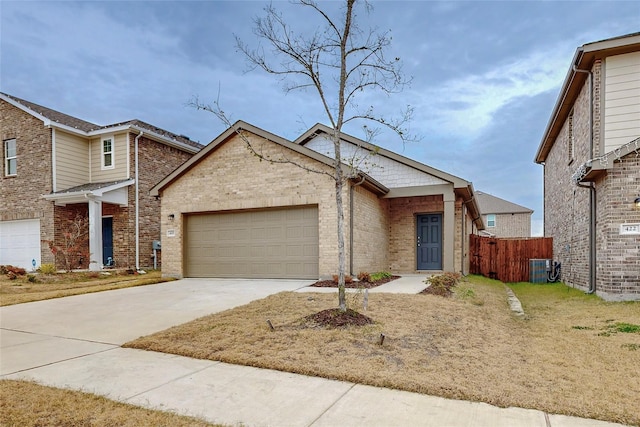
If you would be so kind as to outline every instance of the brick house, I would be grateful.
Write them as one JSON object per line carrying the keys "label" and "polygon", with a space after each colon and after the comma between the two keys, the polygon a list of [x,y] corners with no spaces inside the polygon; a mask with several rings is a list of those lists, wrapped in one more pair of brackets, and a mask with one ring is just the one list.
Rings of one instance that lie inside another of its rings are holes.
{"label": "brick house", "polygon": [[136,269],[154,265],[152,242],[160,237],[160,202],[149,195],[150,188],[201,149],[200,144],[137,120],[104,126],[97,125],[0,92],[0,136],[2,140],[2,159],[0,169],[0,264],[10,264],[32,269],[32,264],[55,263],[61,268],[61,261],[53,255],[45,241],[61,242],[70,222],[77,217],[88,219],[88,238],[84,244],[86,254],[90,254],[90,259],[80,256],[72,262],[72,267],[99,270],[105,265]]}
{"label": "brick house", "polygon": [[586,44],[577,49],[536,155],[535,162],[544,165],[544,222],[545,236],[554,238],[554,258],[562,263],[562,279],[565,283],[599,295],[608,300],[640,300],[640,211],[636,202],[640,195],[640,33],[628,35]]}
{"label": "brick house", "polygon": [[[331,129],[318,124],[294,141],[290,141],[246,123],[238,121],[151,190],[151,194],[161,198],[162,214],[163,275],[181,277],[320,278],[337,273],[338,261],[335,181],[321,172],[332,174],[332,156],[327,154]],[[342,157],[365,159],[372,151],[376,153],[366,174],[361,172],[347,183],[343,189],[347,273],[386,271],[409,273],[432,271],[455,271],[467,273],[469,264],[468,247],[469,235],[484,227],[470,182],[344,134],[342,138]],[[255,150],[278,162],[262,161],[247,149],[247,139]]]}
{"label": "brick house", "polygon": [[481,234],[485,234],[492,237],[507,238],[524,238],[531,237],[531,217],[533,210],[486,193],[476,191],[476,196],[479,207],[482,214],[483,221],[486,227]]}

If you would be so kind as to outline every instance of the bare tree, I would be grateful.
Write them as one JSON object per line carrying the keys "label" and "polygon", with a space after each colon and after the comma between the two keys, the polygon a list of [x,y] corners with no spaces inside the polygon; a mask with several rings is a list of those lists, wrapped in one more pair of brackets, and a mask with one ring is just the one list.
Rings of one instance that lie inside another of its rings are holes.
{"label": "bare tree", "polygon": [[[297,0],[296,4],[312,9],[317,15],[321,22],[315,31],[297,33],[287,23],[281,14],[271,5],[265,7],[265,17],[255,19],[254,33],[266,44],[269,50],[260,45],[256,48],[251,48],[236,36],[236,46],[246,57],[252,69],[261,69],[282,79],[285,92],[310,89],[316,92],[333,132],[330,136],[334,148],[332,173],[297,163],[284,154],[276,158],[265,156],[259,146],[239,132],[252,154],[273,163],[292,163],[310,171],[330,176],[335,182],[339,268],[338,273],[339,309],[346,311],[345,284],[345,248],[343,202],[342,195],[344,186],[348,180],[361,176],[359,168],[368,163],[366,158],[376,152],[361,155],[366,150],[356,150],[355,154],[343,157],[341,153],[341,133],[344,125],[357,120],[373,122],[374,126],[363,126],[367,141],[372,141],[382,128],[389,129],[404,142],[414,139],[405,127],[414,111],[409,107],[399,115],[398,119],[387,119],[377,114],[373,106],[361,108],[356,101],[359,96],[368,91],[379,91],[388,95],[401,91],[410,81],[402,75],[400,58],[386,59],[385,51],[391,43],[390,31],[378,32],[375,28],[364,32],[357,24],[356,5],[361,6],[367,14],[373,9],[366,1],[345,0],[342,9],[341,21],[335,20],[313,0]],[[190,104],[196,108],[212,112],[228,126],[232,124],[217,99],[213,105],[203,104],[196,98]]]}

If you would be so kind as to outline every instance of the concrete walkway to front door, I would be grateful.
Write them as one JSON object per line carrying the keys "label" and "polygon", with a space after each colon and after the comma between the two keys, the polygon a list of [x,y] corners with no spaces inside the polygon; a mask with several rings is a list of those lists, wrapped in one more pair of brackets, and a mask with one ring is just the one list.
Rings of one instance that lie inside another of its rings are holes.
{"label": "concrete walkway to front door", "polygon": [[[536,410],[496,407],[482,403],[459,401],[320,378],[145,351],[121,348],[124,342],[215,312],[225,310],[280,291],[304,290],[312,281],[278,280],[187,279],[168,283],[82,295],[0,308],[0,378],[33,380],[42,384],[94,393],[131,404],[201,417],[210,421],[231,425],[260,426],[473,426],[507,426],[566,427],[615,425],[598,421],[548,414]],[[415,276],[413,286],[420,287],[421,276]]]}

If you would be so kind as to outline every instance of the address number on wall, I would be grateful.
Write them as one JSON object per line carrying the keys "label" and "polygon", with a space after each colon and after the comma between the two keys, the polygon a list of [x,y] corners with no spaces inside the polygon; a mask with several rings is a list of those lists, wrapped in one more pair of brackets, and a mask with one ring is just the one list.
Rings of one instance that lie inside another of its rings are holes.
{"label": "address number on wall", "polygon": [[640,223],[631,223],[629,224],[624,224],[620,225],[620,234],[623,235],[640,235]]}

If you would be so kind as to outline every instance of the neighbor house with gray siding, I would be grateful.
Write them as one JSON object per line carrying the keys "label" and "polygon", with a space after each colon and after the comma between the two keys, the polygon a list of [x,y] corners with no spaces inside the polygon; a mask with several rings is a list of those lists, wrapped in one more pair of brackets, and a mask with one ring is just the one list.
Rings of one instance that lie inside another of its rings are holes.
{"label": "neighbor house with gray siding", "polygon": [[637,202],[640,197],[640,32],[583,45],[576,50],[536,155],[535,162],[544,166],[544,235],[554,239],[554,258],[562,263],[562,280],[567,284],[601,296],[609,300],[640,300],[640,207]]}
{"label": "neighbor house with gray siding", "polygon": [[138,120],[134,120],[105,126],[97,125],[4,93],[0,93],[0,136],[2,143],[0,172],[0,265],[9,264],[31,269],[45,263],[56,263],[62,268],[61,259],[55,257],[46,241],[63,246],[64,234],[77,217],[87,228],[82,249],[72,261],[72,267],[99,270],[105,265],[134,269],[159,265],[160,259],[154,259],[152,242],[160,238],[160,202],[148,194],[151,187],[201,149],[201,145],[185,137],[168,132]]}

